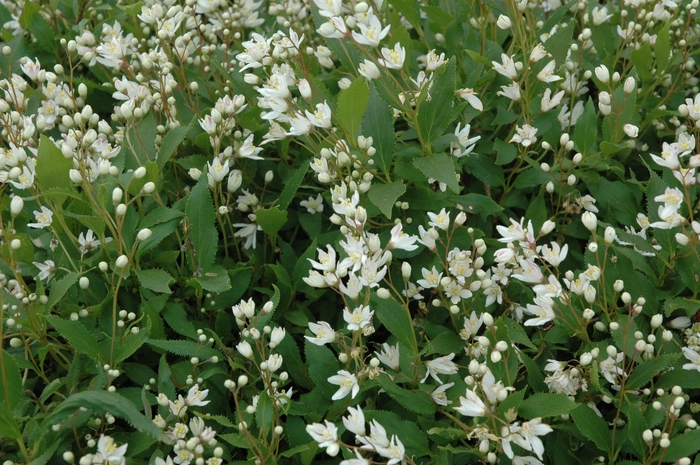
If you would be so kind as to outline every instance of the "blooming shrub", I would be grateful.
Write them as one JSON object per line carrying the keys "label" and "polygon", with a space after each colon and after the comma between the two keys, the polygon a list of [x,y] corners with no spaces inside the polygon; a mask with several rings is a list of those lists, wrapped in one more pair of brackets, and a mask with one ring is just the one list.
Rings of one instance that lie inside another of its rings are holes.
{"label": "blooming shrub", "polygon": [[426,464],[699,463],[700,431],[694,416],[700,409],[700,238],[697,139],[700,117],[698,1],[474,0],[273,1],[225,0],[2,1],[0,72],[0,299],[0,455],[6,463],[154,464]]}

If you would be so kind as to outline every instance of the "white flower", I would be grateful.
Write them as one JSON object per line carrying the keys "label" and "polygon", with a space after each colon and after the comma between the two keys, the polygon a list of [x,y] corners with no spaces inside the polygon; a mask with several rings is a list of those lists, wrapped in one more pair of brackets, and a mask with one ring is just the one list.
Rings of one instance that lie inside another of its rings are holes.
{"label": "white flower", "polygon": [[326,420],[325,419],[325,424],[315,423],[306,426],[307,433],[318,443],[320,448],[327,448],[338,441],[337,428],[334,424]]}
{"label": "white flower", "polygon": [[514,81],[509,85],[505,86],[501,86],[501,91],[497,92],[497,95],[503,96],[510,99],[514,101],[519,101],[521,97],[520,87],[518,83]]}
{"label": "white flower", "polygon": [[605,22],[610,19],[613,15],[608,13],[607,7],[605,6],[599,7],[601,6],[595,6],[592,11],[592,17],[593,23],[597,26]]}
{"label": "white flower", "polygon": [[375,446],[375,449],[378,454],[385,458],[391,459],[387,461],[387,465],[393,465],[400,462],[404,462],[403,457],[404,459],[405,449],[403,445],[399,439],[394,435],[393,435],[390,443],[388,447]]}
{"label": "white flower", "polygon": [[210,187],[214,187],[217,184],[221,183],[226,175],[229,173],[229,162],[227,159],[222,166],[222,164],[218,157],[213,160],[211,164],[207,162],[208,169],[207,174]]}
{"label": "white flower", "polygon": [[32,262],[40,271],[39,276],[38,274],[37,279],[42,280],[46,279],[48,283],[48,281],[52,278],[55,273],[57,269],[53,261],[51,260],[47,260],[43,263],[37,262]]}
{"label": "white flower", "polygon": [[552,321],[553,321],[556,316],[552,307],[554,303],[550,297],[542,296],[536,296],[534,300],[537,305],[527,304],[527,307],[524,311],[525,313],[536,316],[536,318],[531,318],[524,323],[525,326],[540,326]]}
{"label": "white flower", "polygon": [[257,240],[257,231],[262,229],[257,224],[253,223],[249,224],[245,223],[236,223],[232,226],[239,229],[234,233],[234,237],[240,237],[245,239],[244,249],[256,248]]}
{"label": "white flower", "polygon": [[636,138],[639,134],[639,129],[637,126],[630,124],[627,124],[623,125],[623,130],[628,137],[632,138]]}
{"label": "white flower", "polygon": [[518,434],[514,436],[513,441],[526,450],[534,452],[540,460],[544,451],[544,446],[541,440],[538,436],[543,436],[553,431],[553,429],[548,425],[541,423],[541,418],[536,418],[528,422],[523,423],[520,427]]}
{"label": "white flower", "polygon": [[436,389],[432,391],[431,396],[434,401],[437,405],[446,406],[452,403],[452,401],[448,400],[445,391],[455,385],[452,383],[448,383],[437,387]]}
{"label": "white flower", "polygon": [[521,127],[516,127],[516,132],[513,136],[510,141],[511,142],[519,143],[525,147],[529,146],[537,140],[535,136],[538,130],[537,128],[533,127],[528,124],[525,124]]}
{"label": "white flower", "polygon": [[313,114],[307,110],[305,114],[311,124],[317,127],[326,128],[331,128],[331,111],[329,106],[325,100],[324,102],[316,105],[316,110]]}
{"label": "white flower", "polygon": [[467,340],[476,335],[483,323],[483,319],[481,315],[477,316],[476,312],[473,310],[468,320],[466,316],[464,318],[464,327],[463,331],[460,331],[460,335],[463,339]]}
{"label": "white flower", "polygon": [[374,311],[370,311],[369,306],[363,306],[361,305],[350,312],[348,308],[346,307],[343,312],[343,318],[348,324],[348,329],[352,331],[356,331],[361,329],[370,324]]}
{"label": "white flower", "polygon": [[489,409],[488,407],[473,390],[467,389],[466,392],[466,397],[460,397],[460,407],[455,407],[455,410],[465,416],[476,417],[484,416],[488,413]]}
{"label": "white flower", "polygon": [[342,399],[352,392],[352,398],[354,399],[359,392],[360,388],[355,375],[345,370],[340,370],[337,375],[331,376],[328,380],[329,383],[340,386],[339,390],[332,396],[332,400]]}
{"label": "white flower", "polygon": [[399,249],[409,251],[417,250],[418,246],[414,244],[418,239],[418,237],[414,235],[409,235],[403,232],[402,229],[403,228],[402,223],[399,223],[391,229],[391,237],[389,242],[387,246],[390,249]]}
{"label": "white flower", "polygon": [[346,429],[352,432],[357,435],[361,436],[365,436],[365,418],[363,412],[358,404],[357,408],[349,407],[348,408],[349,415],[347,417],[343,417],[342,419]]}
{"label": "white flower", "polygon": [[428,216],[429,216],[431,220],[428,224],[431,226],[436,227],[443,230],[448,230],[450,223],[450,217],[449,219],[450,214],[443,208],[440,212],[436,214],[437,213],[428,212]]}
{"label": "white flower", "polygon": [[557,93],[552,97],[550,89],[546,89],[543,95],[541,102],[541,110],[544,112],[548,111],[560,104],[565,94],[563,90]]}
{"label": "white flower", "polygon": [[417,284],[423,287],[428,289],[432,288],[436,288],[439,284],[442,277],[442,273],[439,273],[434,265],[431,271],[424,268],[421,271],[424,279],[417,281]]}
{"label": "white flower", "polygon": [[361,63],[359,65],[358,72],[364,77],[370,80],[377,79],[381,76],[379,69],[372,61],[366,59]]}
{"label": "white flower", "polygon": [[505,54],[501,54],[502,64],[492,60],[493,68],[500,74],[514,81],[517,77],[517,70],[512,58]]}
{"label": "white flower", "polygon": [[456,355],[452,352],[451,354],[426,362],[427,372],[425,377],[421,380],[421,384],[425,382],[429,375],[440,384],[444,384],[437,376],[437,374],[445,374],[449,375],[457,373],[457,365],[451,361]]}
{"label": "white flower", "polygon": [[372,14],[366,24],[359,22],[358,26],[361,32],[359,33],[353,30],[352,35],[353,39],[358,43],[372,47],[378,46],[380,41],[387,35],[390,29],[390,25],[383,28],[379,19],[376,15]]}
{"label": "white flower", "polygon": [[189,406],[202,406],[206,405],[211,401],[204,401],[208,394],[208,389],[203,391],[199,390],[198,384],[195,384],[188,392],[187,398],[185,399],[185,403]]}
{"label": "white flower", "polygon": [[308,213],[313,214],[322,212],[324,207],[323,203],[323,199],[320,193],[316,198],[310,197],[306,200],[300,202],[300,206],[301,206],[307,209]]}
{"label": "white flower", "polygon": [[383,351],[379,352],[375,352],[375,357],[383,363],[395,371],[399,370],[400,366],[399,360],[400,360],[399,346],[398,342],[395,346],[391,346],[387,343],[383,343],[382,347]]}
{"label": "white flower", "polygon": [[404,47],[403,47],[397,42],[392,49],[384,47],[380,50],[384,59],[379,59],[378,62],[383,66],[390,69],[402,69],[405,60],[406,52]]}
{"label": "white flower", "polygon": [[554,60],[548,62],[545,66],[537,75],[537,79],[543,82],[548,83],[555,82],[562,79],[562,77],[554,74],[554,69],[556,64]]}
{"label": "white flower", "polygon": [[53,212],[46,207],[42,206],[40,211],[34,211],[36,223],[30,223],[26,226],[37,229],[42,229],[47,227],[51,225],[52,221]]}
{"label": "white flower", "polygon": [[[461,122],[459,122],[455,130],[455,135],[458,139],[458,145],[452,142],[450,149],[451,153],[458,158],[465,156],[471,153],[473,150],[477,141],[481,139],[481,136],[469,137],[471,127],[468,123],[461,129]],[[459,146],[461,146],[461,150]]]}
{"label": "white flower", "polygon": [[476,94],[472,88],[464,88],[457,91],[460,97],[464,99],[475,109],[479,111],[483,111],[483,104],[480,99],[476,95]]}
{"label": "white flower", "polygon": [[320,321],[317,323],[308,322],[309,330],[317,337],[304,336],[308,341],[316,345],[321,346],[331,342],[335,341],[335,332],[332,328],[326,321]]}
{"label": "white flower", "polygon": [[566,258],[568,250],[568,244],[565,244],[562,248],[557,242],[551,242],[551,249],[549,246],[545,245],[542,246],[541,253],[542,258],[553,266],[558,267],[561,262]]}
{"label": "white flower", "polygon": [[691,363],[684,364],[682,368],[688,370],[696,370],[700,372],[700,354],[693,350],[687,347],[683,347],[682,350],[683,354],[687,360],[691,362]]}
{"label": "white flower", "polygon": [[127,450],[128,444],[117,447],[112,437],[101,435],[97,445],[97,455],[101,456],[103,462],[111,465],[114,464],[120,465],[126,463],[124,456]]}

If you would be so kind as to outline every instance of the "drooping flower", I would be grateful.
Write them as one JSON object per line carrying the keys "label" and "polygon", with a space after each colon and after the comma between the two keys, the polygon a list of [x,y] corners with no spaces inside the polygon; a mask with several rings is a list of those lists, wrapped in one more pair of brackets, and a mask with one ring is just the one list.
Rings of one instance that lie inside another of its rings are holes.
{"label": "drooping flower", "polygon": [[97,454],[102,458],[102,462],[112,465],[122,465],[126,463],[124,456],[127,450],[128,444],[124,444],[118,447],[110,436],[101,435],[97,445]]}
{"label": "drooping flower", "polygon": [[457,365],[451,360],[456,356],[453,352],[451,354],[426,362],[427,373],[420,383],[425,383],[429,375],[440,384],[444,383],[438,378],[437,374],[445,374],[449,375],[457,373]]}

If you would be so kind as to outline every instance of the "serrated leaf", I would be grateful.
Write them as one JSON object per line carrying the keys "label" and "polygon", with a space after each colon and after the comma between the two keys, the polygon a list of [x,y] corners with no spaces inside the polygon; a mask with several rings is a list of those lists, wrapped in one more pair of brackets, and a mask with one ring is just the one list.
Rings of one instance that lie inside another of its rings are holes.
{"label": "serrated leaf", "polygon": [[53,425],[58,424],[80,410],[86,408],[99,413],[109,413],[114,416],[124,419],[139,431],[150,435],[162,441],[167,441],[167,438],[151,419],[145,417],[131,402],[121,395],[115,392],[99,391],[85,391],[73,395],[61,402],[59,406],[45,418],[42,424],[42,429],[47,432]]}
{"label": "serrated leaf", "polygon": [[2,367],[3,383],[0,383],[0,403],[6,403],[9,408],[14,408],[17,404],[22,396],[23,390],[22,378],[18,367],[15,361],[4,349],[0,348],[0,355],[2,358]]}
{"label": "serrated leaf", "polygon": [[100,351],[98,342],[94,335],[91,333],[79,321],[66,320],[57,316],[51,315],[46,315],[45,319],[71,346],[77,352],[82,353],[90,357],[94,361],[99,362]]}
{"label": "serrated leaf", "polygon": [[465,213],[470,214],[479,214],[484,217],[498,213],[499,213],[504,209],[492,199],[482,194],[471,193],[469,194],[460,196],[450,197],[455,203],[460,205]]}
{"label": "serrated leaf", "polygon": [[303,163],[286,181],[285,179],[284,187],[279,196],[278,206],[283,210],[287,210],[300,186],[309,168],[309,163]]}
{"label": "serrated leaf", "polygon": [[150,269],[148,270],[134,270],[142,286],[155,292],[170,294],[172,292],[169,287],[169,282],[174,278],[167,272],[160,269]]}
{"label": "serrated leaf", "polygon": [[218,351],[211,348],[192,341],[176,340],[164,340],[148,339],[146,343],[153,346],[167,351],[171,353],[185,357],[191,357],[196,356],[202,359],[208,359],[214,356],[219,357],[219,359],[223,359],[222,354]]}
{"label": "serrated leaf", "polygon": [[655,388],[671,389],[672,387],[677,385],[684,389],[700,389],[700,373],[696,370],[686,370],[679,367],[669,371],[662,375],[660,379],[655,384]]}
{"label": "serrated leaf", "polygon": [[428,393],[418,390],[410,390],[404,389],[396,384],[386,375],[381,375],[375,378],[375,379],[388,395],[403,407],[411,411],[421,415],[431,415],[435,413],[435,405],[432,399]]}
{"label": "serrated leaf", "polygon": [[561,27],[552,35],[548,38],[544,44],[545,49],[551,54],[557,65],[562,65],[571,45],[574,27],[574,22],[569,22],[566,27]]}
{"label": "serrated leaf", "polygon": [[647,423],[638,406],[631,403],[627,397],[623,403],[623,410],[627,417],[627,423],[630,429],[629,434],[630,440],[640,456],[644,456],[648,448],[643,439],[643,431],[648,428]]}
{"label": "serrated leaf", "polygon": [[671,365],[679,358],[681,354],[669,354],[659,356],[641,363],[636,366],[630,375],[625,385],[626,388],[632,390],[641,388],[654,378],[658,374]]}
{"label": "serrated leaf", "polygon": [[154,249],[166,238],[172,235],[175,231],[180,223],[180,220],[172,220],[167,222],[158,224],[151,227],[151,235],[145,240],[139,243],[138,248],[136,253],[136,257],[139,258]]}
{"label": "serrated leaf", "polygon": [[270,431],[274,414],[273,405],[266,390],[264,390],[259,393],[258,401],[255,412],[257,426],[263,431],[263,435],[267,435]]}
{"label": "serrated leaf", "polygon": [[288,211],[281,211],[278,207],[273,207],[268,209],[264,208],[260,208],[255,211],[256,218],[256,222],[263,230],[266,233],[272,238],[276,238],[277,234],[287,221]]}
{"label": "serrated leaf", "polygon": [[668,21],[666,23],[657,34],[656,40],[654,44],[654,51],[659,71],[664,71],[669,62],[670,54],[670,25]]}
{"label": "serrated leaf", "polygon": [[166,207],[158,207],[149,213],[139,221],[139,229],[147,228],[151,228],[159,224],[162,224],[181,217],[184,216],[184,213],[175,209]]}
{"label": "serrated leaf", "polygon": [[202,288],[210,292],[218,294],[226,291],[231,288],[231,283],[228,274],[223,270],[217,273],[207,273],[203,276],[197,279]]}
{"label": "serrated leaf", "polygon": [[544,380],[544,376],[542,372],[535,362],[525,352],[520,352],[519,356],[520,356],[527,371],[527,378],[529,386],[536,392],[547,392],[548,388]]}
{"label": "serrated leaf", "polygon": [[373,183],[368,193],[369,198],[389,220],[392,216],[392,210],[399,197],[405,193],[406,187],[402,181],[396,181],[389,184]]}
{"label": "serrated leaf", "polygon": [[170,328],[172,328],[177,333],[193,340],[197,340],[197,334],[193,323],[182,305],[177,303],[167,303],[162,313],[163,318]]}
{"label": "serrated leaf", "polygon": [[582,404],[569,412],[576,426],[583,436],[591,440],[602,452],[610,452],[612,445],[611,433],[605,420],[599,417],[588,405]]}
{"label": "serrated leaf", "polygon": [[320,390],[328,399],[335,393],[335,387],[328,382],[328,378],[337,374],[340,368],[338,361],[331,350],[324,346],[318,346],[306,340],[304,342],[304,353],[308,368],[309,376],[314,383],[316,388]]}
{"label": "serrated leaf", "polygon": [[151,325],[150,318],[146,317],[146,325],[140,329],[138,333],[128,335],[119,346],[116,351],[114,359],[114,363],[118,363],[125,360],[135,353],[145,342],[148,339]]}
{"label": "serrated leaf", "polygon": [[215,224],[216,219],[213,202],[208,185],[207,176],[203,174],[190,193],[185,210],[185,214],[187,221],[188,236],[194,247],[196,252],[195,258],[202,271],[207,271],[212,264],[214,260],[218,246],[218,233]]}
{"label": "serrated leaf", "polygon": [[563,394],[540,393],[536,393],[524,400],[518,409],[518,413],[525,418],[532,419],[539,417],[550,417],[562,415],[577,407],[576,403]]}
{"label": "serrated leaf", "polygon": [[671,440],[670,446],[664,451],[663,460],[664,463],[670,463],[675,462],[684,457],[690,457],[700,451],[700,430],[696,429],[674,437]]}
{"label": "serrated leaf", "polygon": [[596,113],[593,101],[590,97],[586,104],[583,112],[577,121],[574,130],[574,135],[573,139],[577,150],[585,156],[595,149],[595,145],[598,131]]}
{"label": "serrated leaf", "polygon": [[499,165],[504,165],[512,162],[517,156],[517,149],[515,145],[505,142],[497,137],[494,142],[493,148],[497,155],[496,164]]}
{"label": "serrated leaf", "polygon": [[159,170],[162,170],[165,166],[167,162],[176,151],[178,147],[184,140],[190,130],[191,124],[187,126],[180,126],[174,129],[169,130],[165,135],[161,143],[156,162]]}
{"label": "serrated leaf", "polygon": [[454,98],[455,86],[455,60],[451,60],[444,67],[442,74],[435,81],[429,92],[431,99],[421,103],[418,111],[417,122],[422,141],[426,144],[430,144],[443,134],[452,117],[452,110]]}
{"label": "serrated leaf", "polygon": [[379,96],[373,83],[370,86],[370,98],[362,120],[362,134],[367,137],[372,137],[373,141],[373,147],[377,150],[373,158],[378,169],[388,174],[392,165],[395,149],[395,139],[394,124],[392,115],[392,111],[388,104]]}
{"label": "serrated leaf", "polygon": [[17,421],[12,413],[3,401],[0,404],[0,437],[3,437],[12,439],[16,439],[21,438],[22,434],[17,423]]}
{"label": "serrated leaf", "polygon": [[454,193],[459,193],[460,187],[456,177],[456,172],[454,160],[444,153],[441,153],[413,159],[413,165],[417,168],[428,178],[432,178],[447,185]]}
{"label": "serrated leaf", "polygon": [[338,98],[338,107],[337,116],[342,126],[350,137],[354,138],[368,104],[370,94],[365,80],[361,79],[355,79],[349,87],[341,92]]}
{"label": "serrated leaf", "polygon": [[[472,153],[467,158],[465,166],[476,178],[485,184],[495,186],[505,186],[505,178],[503,168],[495,164],[495,161],[484,155]],[[539,171],[543,175],[547,174],[539,170],[528,170],[524,173]],[[513,185],[517,184],[518,177]],[[551,178],[546,179],[551,180]]]}
{"label": "serrated leaf", "polygon": [[[74,168],[72,162],[64,157],[60,149],[49,139],[44,135],[42,135],[38,147],[35,170],[37,179],[44,189],[56,188],[60,189],[73,190],[73,184],[69,176],[69,171]],[[57,207],[63,204],[64,198],[57,194],[55,196]]]}
{"label": "serrated leaf", "polygon": [[130,147],[132,156],[126,158],[126,169],[135,169],[141,166],[145,166],[149,162],[156,162],[156,154],[155,139],[157,135],[157,125],[154,117],[153,112],[149,112],[141,120],[138,125],[133,125],[128,131],[128,136],[127,140],[131,143]]}
{"label": "serrated leaf", "polygon": [[395,336],[402,345],[410,350],[412,354],[418,354],[418,348],[411,316],[407,309],[403,308],[394,299],[382,299],[373,294],[370,303],[370,308],[375,311],[376,316],[389,332]]}

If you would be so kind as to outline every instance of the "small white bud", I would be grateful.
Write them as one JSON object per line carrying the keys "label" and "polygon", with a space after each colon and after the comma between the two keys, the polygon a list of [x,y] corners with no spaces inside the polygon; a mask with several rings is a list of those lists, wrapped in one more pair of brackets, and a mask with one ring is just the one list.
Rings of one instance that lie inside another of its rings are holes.
{"label": "small white bud", "polygon": [[139,241],[144,241],[149,238],[152,234],[151,230],[147,228],[143,228],[138,232],[137,237]]}
{"label": "small white bud", "polygon": [[84,276],[80,278],[79,283],[80,288],[84,290],[88,288],[90,284],[89,278],[88,278]]}
{"label": "small white bud", "polygon": [[117,258],[115,265],[118,268],[123,268],[127,265],[129,261],[127,256],[126,255],[122,255]]}

